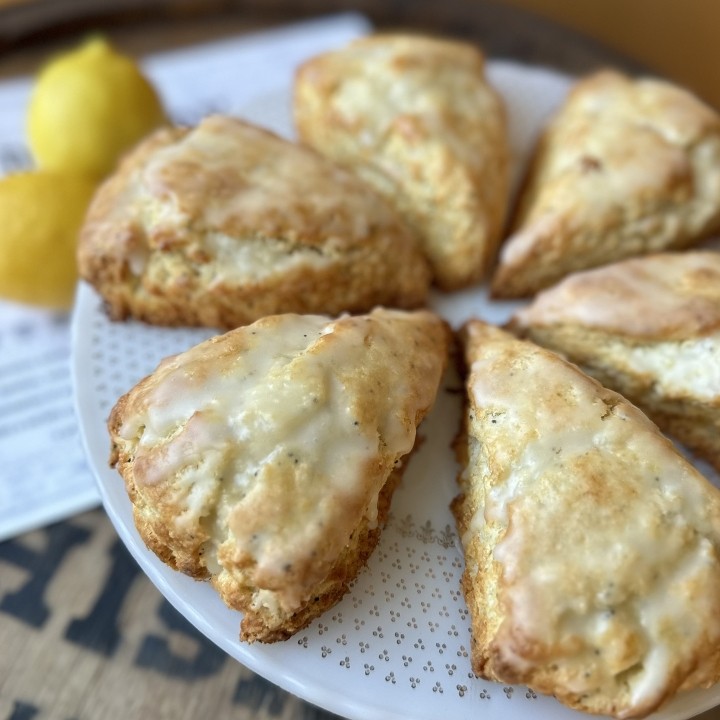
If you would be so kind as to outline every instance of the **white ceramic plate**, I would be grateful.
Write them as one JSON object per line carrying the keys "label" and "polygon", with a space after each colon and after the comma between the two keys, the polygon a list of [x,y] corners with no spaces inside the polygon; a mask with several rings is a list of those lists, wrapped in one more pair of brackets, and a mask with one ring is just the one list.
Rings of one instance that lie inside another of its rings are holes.
{"label": "white ceramic plate", "polygon": [[[115,401],[166,356],[183,350],[212,335],[212,331],[156,328],[137,323],[112,323],[105,317],[100,300],[88,286],[80,285],[73,322],[74,376],[77,408],[87,454],[98,481],[107,513],[124,542],[155,585],[191,623],[238,661],[287,690],[338,715],[359,720],[435,720],[441,717],[459,720],[481,717],[491,720],[558,720],[587,717],[567,709],[551,698],[538,696],[527,688],[504,686],[477,679],[471,674],[469,618],[459,589],[463,562],[448,505],[455,494],[456,467],[450,445],[458,424],[460,404],[458,379],[448,376],[435,408],[420,430],[426,441],[411,460],[402,485],[393,499],[392,515],[374,555],[346,597],[311,626],[286,642],[266,646],[241,644],[238,639],[240,615],[226,608],[210,586],[172,571],[147,550],[133,526],[131,507],[119,475],[108,467],[109,442],[104,423]],[[568,89],[569,78],[547,71],[498,62],[490,64],[490,76],[508,103],[517,176],[540,126]],[[434,295],[432,305],[456,327],[471,315],[503,323],[517,304],[489,302],[484,287],[450,295]],[[665,720],[687,718],[720,703],[719,688],[681,695],[656,716]],[[246,111],[245,117],[289,135],[288,99],[269,96]]]}

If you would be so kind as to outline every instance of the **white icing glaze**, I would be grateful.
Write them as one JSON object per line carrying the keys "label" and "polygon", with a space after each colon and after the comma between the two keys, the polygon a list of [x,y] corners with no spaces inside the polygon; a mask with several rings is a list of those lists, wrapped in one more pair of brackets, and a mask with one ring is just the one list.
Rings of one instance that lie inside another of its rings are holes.
{"label": "white icing glaze", "polygon": [[[286,610],[301,604],[306,585],[285,581],[293,567],[309,586],[323,577],[364,516],[370,529],[377,525],[378,496],[396,461],[414,447],[417,419],[431,406],[444,361],[444,353],[424,346],[443,326],[433,315],[382,310],[365,317],[334,320],[319,316],[279,315],[213,339],[181,355],[163,361],[152,382],[133,399],[143,411],[128,413],[119,434],[126,442],[135,442],[133,473],[138,489],[174,493],[175,517],[171,519],[180,534],[204,525],[211,537],[203,551],[209,568],[232,575],[248,553],[253,559],[253,582],[263,590],[282,590],[273,601],[257,600],[264,606],[278,601]],[[413,347],[425,347],[426,352],[416,356]]]}
{"label": "white icing glaze", "polygon": [[616,697],[628,688],[634,709],[653,708],[677,681],[679,669],[720,639],[720,616],[716,600],[720,585],[720,514],[717,493],[638,410],[617,396],[604,390],[556,356],[496,330],[478,331],[478,358],[472,363],[469,384],[471,399],[471,429],[487,449],[487,459],[476,472],[482,479],[484,500],[463,540],[465,547],[475,534],[498,538],[491,555],[500,566],[499,602],[505,607],[505,622],[498,627],[496,642],[504,660],[529,671],[540,658],[559,667],[567,690]]}
{"label": "white icing glaze", "polygon": [[[306,228],[309,218],[325,218],[324,231],[326,236],[353,240],[367,236],[370,222],[362,204],[367,200],[359,196],[351,208],[352,198],[343,198],[341,207],[338,194],[330,191],[335,186],[348,186],[348,173],[338,166],[319,162],[316,154],[309,149],[293,145],[262,130],[229,117],[217,115],[207,117],[180,141],[157,149],[143,170],[142,183],[151,201],[150,208],[154,212],[157,229],[161,232],[163,224],[176,229],[188,223],[199,202],[198,194],[202,194],[203,229],[210,230],[236,225],[263,227],[268,218],[268,197],[284,198],[282,219],[277,226],[292,241],[295,228]],[[298,192],[298,183],[303,179],[315,189],[306,199]]]}
{"label": "white icing glaze", "polygon": [[516,314],[516,320],[522,326],[545,326],[572,324],[638,338],[669,339],[693,338],[717,329],[720,325],[720,253],[708,251],[662,253],[615,263],[596,269],[573,274],[551,288],[539,294],[531,304]]}

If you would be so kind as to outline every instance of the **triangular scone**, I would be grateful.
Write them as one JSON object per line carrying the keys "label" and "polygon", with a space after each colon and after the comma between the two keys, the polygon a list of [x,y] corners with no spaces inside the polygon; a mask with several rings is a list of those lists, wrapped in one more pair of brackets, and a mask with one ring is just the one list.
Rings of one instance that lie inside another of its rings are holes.
{"label": "triangular scone", "polygon": [[227,605],[244,612],[240,635],[244,640],[269,642],[288,638],[340,599],[375,547],[405,460],[414,447],[417,427],[434,402],[447,359],[450,331],[434,313],[378,310],[368,315],[331,320],[323,316],[274,315],[214,338],[166,361],[117,402],[108,422],[113,446],[111,461],[123,477],[134,508],[135,523],[146,544],[167,564],[197,578],[210,578]]}
{"label": "triangular scone", "polygon": [[619,392],[641,407],[661,427],[711,463],[720,471],[720,253],[698,251],[682,253],[665,253],[628,260],[570,276],[556,286],[541,293],[530,306],[516,313],[510,326],[513,331],[565,355],[605,385]]}
{"label": "triangular scone", "polygon": [[529,296],[572,272],[647,253],[689,246],[720,228],[720,117],[688,92],[665,82],[650,79],[632,80],[616,72],[604,71],[580,80],[541,137],[513,225],[513,232],[503,247],[492,287],[495,297]]}
{"label": "triangular scone", "polygon": [[412,233],[390,205],[352,174],[312,151],[234,118],[211,115],[194,128],[163,129],[145,141],[126,158],[115,175],[102,186],[92,204],[80,239],[79,262],[81,276],[99,290],[113,319],[132,317],[162,325],[199,325],[233,328],[269,314],[288,312],[328,313],[368,311],[378,305],[412,308],[424,304],[430,278],[427,263]]}
{"label": "triangular scone", "polygon": [[709,686],[720,679],[720,492],[695,470],[640,411],[616,393],[606,389],[554,353],[478,321],[470,321],[464,332],[468,403],[464,430],[456,445],[464,470],[459,479],[462,494],[453,503],[466,558],[463,587],[472,618],[472,667],[479,676],[505,683],[522,683],[583,711],[627,718],[647,715],[678,690]]}
{"label": "triangular scone", "polygon": [[300,138],[326,155],[355,169],[359,175],[393,202],[421,238],[439,287],[450,290],[471,284],[487,273],[495,259],[508,199],[510,156],[504,106],[498,93],[486,82],[483,54],[471,44],[407,35],[376,35],[354,41],[348,47],[316,57],[301,66],[296,79],[294,109]]}

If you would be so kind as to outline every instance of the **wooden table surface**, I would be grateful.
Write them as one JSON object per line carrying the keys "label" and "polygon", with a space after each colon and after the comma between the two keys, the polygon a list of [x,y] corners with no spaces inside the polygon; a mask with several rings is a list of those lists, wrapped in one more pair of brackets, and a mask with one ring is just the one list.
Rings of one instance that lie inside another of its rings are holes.
{"label": "wooden table surface", "polygon": [[[203,637],[169,605],[131,559],[101,508],[0,544],[0,718],[19,720],[43,719],[76,720],[143,718],[182,720],[205,718],[328,720],[334,716],[300,701],[239,665]],[[377,27],[425,30],[476,41],[491,55],[544,64],[578,74],[610,63],[635,72],[641,68],[594,43],[530,15],[495,2],[458,0],[369,0],[352,4],[315,0],[293,2],[278,0],[187,2],[126,2],[115,6],[89,1],[26,2],[0,10],[0,79],[34,71],[51,50],[71,44],[90,29],[101,29],[125,51],[136,54],[189,45],[328,12],[351,9],[366,13]],[[720,720],[720,709],[700,715],[704,720]]]}

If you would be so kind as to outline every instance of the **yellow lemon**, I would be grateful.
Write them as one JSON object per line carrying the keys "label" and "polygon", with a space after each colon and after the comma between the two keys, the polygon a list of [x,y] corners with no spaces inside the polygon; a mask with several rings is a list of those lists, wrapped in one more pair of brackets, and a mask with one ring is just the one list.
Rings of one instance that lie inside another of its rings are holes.
{"label": "yellow lemon", "polygon": [[102,177],[113,169],[120,155],[152,130],[167,121],[161,102],[153,87],[133,60],[117,52],[104,39],[94,38],[76,49],[56,57],[41,71],[35,85],[28,110],[28,138],[36,163],[43,169],[72,172]]}
{"label": "yellow lemon", "polygon": [[0,180],[0,298],[58,309],[66,309],[71,305],[77,278],[76,252],[77,238],[88,205],[96,185],[91,179],[73,174],[38,171],[10,175]]}

